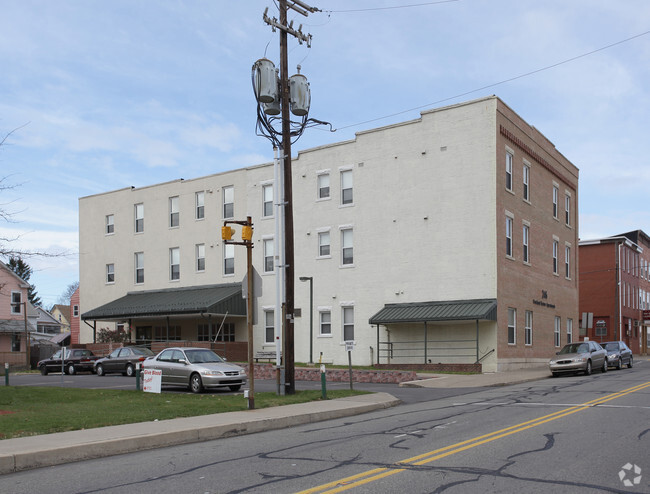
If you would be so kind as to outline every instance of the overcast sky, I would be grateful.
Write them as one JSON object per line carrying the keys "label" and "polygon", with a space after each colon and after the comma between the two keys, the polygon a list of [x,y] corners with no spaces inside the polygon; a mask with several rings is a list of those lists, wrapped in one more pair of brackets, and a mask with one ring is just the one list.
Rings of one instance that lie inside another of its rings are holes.
{"label": "overcast sky", "polygon": [[[279,64],[279,37],[261,19],[266,6],[271,16],[279,16],[273,0],[0,0],[0,138],[14,130],[0,150],[0,179],[16,188],[0,192],[0,209],[13,213],[12,222],[0,221],[0,238],[16,238],[15,248],[68,254],[62,257],[27,259],[35,271],[31,280],[47,307],[56,301],[70,283],[78,280],[78,198],[130,186],[144,186],[180,178],[189,178],[272,161],[272,147],[266,139],[255,135],[255,103],[250,80],[252,63],[265,56]],[[470,0],[427,2],[420,0],[323,0],[309,4],[324,10],[305,18],[293,12],[290,17],[313,37],[311,49],[290,40],[290,73],[300,64],[312,87],[311,117],[330,122],[337,132],[309,128],[294,147],[294,151],[352,138],[356,132],[419,117],[419,111],[495,94],[529,123],[539,129],[580,171],[579,194],[580,238],[589,239],[640,229],[650,234],[650,162],[650,2],[646,0]]]}

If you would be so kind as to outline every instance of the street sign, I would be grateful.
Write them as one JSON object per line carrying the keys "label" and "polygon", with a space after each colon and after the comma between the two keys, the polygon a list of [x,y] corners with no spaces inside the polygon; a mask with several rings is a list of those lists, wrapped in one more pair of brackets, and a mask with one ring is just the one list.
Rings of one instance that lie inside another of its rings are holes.
{"label": "street sign", "polygon": [[350,341],[346,340],[345,343],[347,353],[354,350],[354,341]]}
{"label": "street sign", "polygon": [[146,392],[157,393],[161,393],[161,383],[162,371],[154,369],[143,369],[143,391]]}

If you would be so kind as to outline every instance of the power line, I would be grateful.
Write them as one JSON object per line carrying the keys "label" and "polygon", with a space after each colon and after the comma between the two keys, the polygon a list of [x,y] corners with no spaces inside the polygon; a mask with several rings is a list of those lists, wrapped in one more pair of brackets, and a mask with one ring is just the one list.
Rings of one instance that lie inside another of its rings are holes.
{"label": "power line", "polygon": [[338,10],[324,10],[321,12],[332,13],[348,13],[361,12],[376,11],[396,9],[400,9],[418,7],[439,4],[455,2],[460,0],[440,0],[436,1],[423,3],[388,7],[381,7],[362,9]]}
{"label": "power line", "polygon": [[590,51],[564,60],[532,71],[528,72],[494,83],[490,84],[427,104],[415,107],[391,114],[333,129],[332,132],[366,124],[418,110],[431,107],[445,102],[459,98],[487,89],[501,85],[551,69],[577,60],[594,54],[650,34],[650,30]]}

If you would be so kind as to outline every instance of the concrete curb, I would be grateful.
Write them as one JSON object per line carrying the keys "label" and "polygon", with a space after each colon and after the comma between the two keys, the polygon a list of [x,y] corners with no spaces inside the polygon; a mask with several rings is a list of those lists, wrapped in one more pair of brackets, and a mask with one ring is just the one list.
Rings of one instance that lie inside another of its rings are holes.
{"label": "concrete curb", "polygon": [[386,393],[375,393],[333,400],[313,402],[240,412],[234,412],[124,425],[4,440],[0,441],[0,475],[30,469],[157,448],[204,441],[283,428],[365,413],[398,405],[401,401]]}

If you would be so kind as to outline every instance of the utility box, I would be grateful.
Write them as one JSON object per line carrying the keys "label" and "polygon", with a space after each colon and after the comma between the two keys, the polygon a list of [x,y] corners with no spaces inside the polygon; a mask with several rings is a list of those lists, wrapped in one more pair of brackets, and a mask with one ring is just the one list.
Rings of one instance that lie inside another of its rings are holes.
{"label": "utility box", "polygon": [[306,77],[301,74],[295,74],[289,78],[290,96],[290,105],[292,113],[297,116],[304,116],[309,113],[310,101],[310,91],[309,84]]}
{"label": "utility box", "polygon": [[262,103],[271,103],[275,101],[279,101],[279,95],[275,67],[272,61],[264,58],[256,61],[253,67],[253,78],[254,90],[257,100]]}

